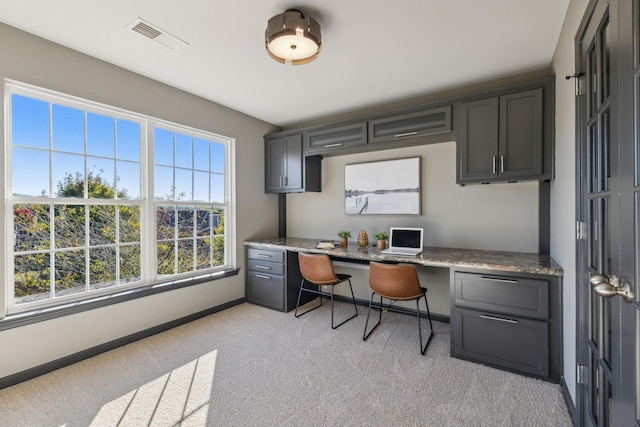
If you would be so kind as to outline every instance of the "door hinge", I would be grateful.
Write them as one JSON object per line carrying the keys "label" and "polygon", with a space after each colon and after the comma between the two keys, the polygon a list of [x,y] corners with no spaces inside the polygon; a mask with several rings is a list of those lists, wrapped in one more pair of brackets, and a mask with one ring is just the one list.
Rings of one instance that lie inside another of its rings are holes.
{"label": "door hinge", "polygon": [[571,79],[575,79],[575,94],[576,96],[585,94],[584,93],[584,84],[583,73],[577,73],[575,74],[566,76],[567,80]]}
{"label": "door hinge", "polygon": [[576,379],[577,384],[586,384],[587,378],[586,379],[587,372],[586,367],[583,365],[578,364],[577,366]]}
{"label": "door hinge", "polygon": [[579,240],[585,240],[586,238],[586,223],[583,221],[576,221],[576,239]]}

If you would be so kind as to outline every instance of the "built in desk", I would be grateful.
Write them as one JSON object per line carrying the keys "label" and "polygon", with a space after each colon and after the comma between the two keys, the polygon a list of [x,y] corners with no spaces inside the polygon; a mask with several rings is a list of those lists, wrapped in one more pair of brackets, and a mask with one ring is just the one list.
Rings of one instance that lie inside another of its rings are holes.
{"label": "built in desk", "polygon": [[246,267],[245,293],[247,301],[282,311],[289,311],[295,308],[301,278],[297,261],[297,252],[324,253],[339,261],[363,263],[373,261],[410,263],[431,267],[449,268],[450,274],[450,310],[451,356],[558,382],[562,373],[562,269],[550,256],[526,253],[435,247],[425,247],[421,255],[414,257],[384,255],[374,246],[360,247],[352,241],[347,247],[320,249],[316,247],[319,239],[297,238],[275,238],[245,241]]}

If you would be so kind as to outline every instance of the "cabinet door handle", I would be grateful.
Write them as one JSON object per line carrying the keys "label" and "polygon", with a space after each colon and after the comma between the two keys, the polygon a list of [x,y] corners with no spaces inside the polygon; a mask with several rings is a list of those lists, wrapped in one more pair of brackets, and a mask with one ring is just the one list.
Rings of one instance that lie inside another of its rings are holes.
{"label": "cabinet door handle", "polygon": [[342,146],[344,144],[340,143],[334,143],[330,144],[324,145],[324,148],[329,148]]}
{"label": "cabinet door handle", "polygon": [[288,184],[288,178],[289,177],[285,176],[283,178],[283,187],[286,187]]}
{"label": "cabinet door handle", "polygon": [[492,159],[492,172],[495,176],[496,172],[496,156],[493,156]]}
{"label": "cabinet door handle", "polygon": [[268,276],[257,274],[254,276],[258,278],[270,280],[271,278]]}
{"label": "cabinet door handle", "polygon": [[255,265],[254,268],[259,269],[266,270],[270,270],[271,268],[271,267],[259,265]]}
{"label": "cabinet door handle", "polygon": [[402,133],[394,135],[394,138],[406,137],[407,136],[417,135],[418,133],[418,131],[414,131],[410,132]]}
{"label": "cabinet door handle", "polygon": [[479,316],[484,319],[491,320],[499,321],[509,323],[516,324],[519,322],[516,320],[511,319],[496,317],[494,316],[484,315]]}
{"label": "cabinet door handle", "polygon": [[262,254],[258,254],[255,256],[262,258],[271,258],[271,256],[270,255]]}
{"label": "cabinet door handle", "polygon": [[489,277],[485,276],[481,276],[482,281],[483,280],[486,280],[502,282],[516,284],[518,283],[518,281],[514,279],[508,279]]}
{"label": "cabinet door handle", "polygon": [[502,154],[500,157],[500,173],[504,173],[504,157]]}

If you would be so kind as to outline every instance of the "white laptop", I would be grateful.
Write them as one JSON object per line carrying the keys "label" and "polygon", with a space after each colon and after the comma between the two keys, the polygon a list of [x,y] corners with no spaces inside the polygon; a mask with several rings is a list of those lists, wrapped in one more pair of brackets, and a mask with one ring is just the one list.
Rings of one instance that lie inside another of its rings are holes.
{"label": "white laptop", "polygon": [[392,227],[391,226],[389,234],[389,247],[380,253],[387,255],[394,255],[417,256],[423,251],[423,240],[424,228],[414,228]]}

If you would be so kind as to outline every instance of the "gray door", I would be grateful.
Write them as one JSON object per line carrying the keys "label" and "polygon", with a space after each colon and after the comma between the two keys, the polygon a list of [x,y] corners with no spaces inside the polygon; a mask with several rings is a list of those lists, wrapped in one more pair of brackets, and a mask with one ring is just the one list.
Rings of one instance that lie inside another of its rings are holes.
{"label": "gray door", "polygon": [[578,102],[579,139],[578,148],[578,219],[585,227],[584,239],[578,240],[578,351],[579,373],[582,383],[577,386],[577,409],[580,426],[638,426],[637,377],[636,345],[638,310],[635,288],[638,258],[635,248],[639,238],[637,223],[640,191],[638,175],[634,171],[637,142],[633,137],[637,114],[633,93],[639,94],[634,76],[636,59],[632,60],[632,41],[635,37],[633,13],[638,13],[638,0],[599,0],[591,2],[577,38],[577,65],[581,75]]}

